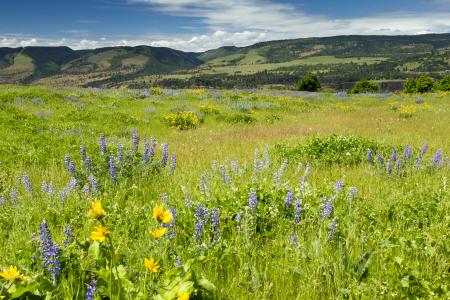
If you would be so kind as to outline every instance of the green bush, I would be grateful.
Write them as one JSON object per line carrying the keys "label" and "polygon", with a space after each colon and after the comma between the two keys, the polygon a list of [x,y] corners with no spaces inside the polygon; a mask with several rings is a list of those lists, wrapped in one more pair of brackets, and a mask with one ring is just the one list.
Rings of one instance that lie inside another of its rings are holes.
{"label": "green bush", "polygon": [[369,149],[376,151],[384,152],[389,148],[381,145],[374,141],[362,137],[354,136],[342,136],[332,135],[327,137],[315,137],[306,143],[291,147],[281,144],[275,145],[275,152],[281,156],[281,158],[291,160],[296,160],[300,159],[310,161],[316,161],[330,165],[335,164],[349,165],[361,163],[366,160],[367,150]]}
{"label": "green bush", "polygon": [[225,120],[228,123],[237,124],[241,123],[250,124],[255,122],[257,120],[248,114],[233,114],[226,117]]}
{"label": "green bush", "polygon": [[435,86],[435,90],[442,91],[450,91],[450,75],[448,75],[446,76],[438,82],[436,82]]}
{"label": "green bush", "polygon": [[321,87],[319,80],[316,74],[312,73],[309,73],[307,76],[300,80],[300,81],[297,86],[297,90],[302,91],[317,92]]}
{"label": "green bush", "polygon": [[200,124],[200,119],[194,112],[188,111],[180,111],[178,112],[165,114],[163,117],[164,122],[171,127],[183,130],[195,128]]}
{"label": "green bush", "polygon": [[407,93],[424,93],[429,92],[433,90],[434,84],[433,78],[429,76],[425,75],[422,75],[416,78],[409,78],[406,82],[404,91]]}
{"label": "green bush", "polygon": [[377,92],[379,88],[378,84],[374,82],[366,80],[360,80],[362,81],[358,81],[351,91],[351,93],[357,94],[362,93],[370,93]]}

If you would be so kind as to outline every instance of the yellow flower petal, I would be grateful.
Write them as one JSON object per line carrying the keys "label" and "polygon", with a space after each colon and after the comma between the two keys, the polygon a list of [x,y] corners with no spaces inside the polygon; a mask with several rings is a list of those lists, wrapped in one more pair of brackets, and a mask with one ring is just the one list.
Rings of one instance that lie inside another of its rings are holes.
{"label": "yellow flower petal", "polygon": [[91,232],[90,237],[92,240],[102,242],[104,241],[109,232],[108,231],[103,225],[99,225],[95,227],[94,231]]}
{"label": "yellow flower petal", "polygon": [[20,279],[21,275],[19,271],[18,271],[16,267],[10,266],[10,267],[6,269],[6,268],[1,272],[0,273],[0,277],[7,281],[12,281],[18,279]]}
{"label": "yellow flower petal", "polygon": [[189,300],[189,293],[185,292],[182,292],[178,294],[178,300]]}
{"label": "yellow flower petal", "polygon": [[167,233],[167,228],[163,228],[165,227],[158,229],[159,230],[151,231],[151,235],[155,238],[159,238],[163,236]]}
{"label": "yellow flower petal", "polygon": [[169,224],[172,219],[172,216],[170,211],[165,209],[163,205],[161,205],[159,206],[154,208],[153,211],[153,218],[158,221],[158,222],[167,224],[168,222]]}
{"label": "yellow flower petal", "polygon": [[99,219],[106,215],[106,213],[102,207],[101,203],[102,202],[98,200],[94,200],[91,205],[91,209],[88,214],[88,217],[92,218],[96,218]]}
{"label": "yellow flower petal", "polygon": [[153,272],[157,272],[160,267],[158,263],[155,262],[153,258],[147,259],[149,258],[145,258],[144,260],[144,264],[148,271]]}

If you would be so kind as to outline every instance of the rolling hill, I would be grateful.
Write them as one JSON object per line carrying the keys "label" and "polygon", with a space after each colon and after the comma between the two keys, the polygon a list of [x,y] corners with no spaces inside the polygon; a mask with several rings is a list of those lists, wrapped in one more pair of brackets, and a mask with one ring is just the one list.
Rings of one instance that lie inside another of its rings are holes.
{"label": "rolling hill", "polygon": [[171,85],[181,87],[196,85],[204,85],[218,87],[238,86],[243,87],[253,87],[263,84],[292,84],[300,77],[309,72],[317,72],[325,85],[337,85],[343,82],[358,80],[362,78],[383,80],[402,79],[424,73],[439,77],[450,71],[450,34],[429,34],[409,36],[342,36],[318,38],[306,38],[264,42],[245,47],[226,46],[201,53],[190,53],[172,49],[145,46],[131,47],[114,47],[91,50],[73,50],[67,47],[46,47],[0,48],[0,83],[15,83],[90,86],[115,86],[124,84],[134,87],[144,87],[150,85]]}

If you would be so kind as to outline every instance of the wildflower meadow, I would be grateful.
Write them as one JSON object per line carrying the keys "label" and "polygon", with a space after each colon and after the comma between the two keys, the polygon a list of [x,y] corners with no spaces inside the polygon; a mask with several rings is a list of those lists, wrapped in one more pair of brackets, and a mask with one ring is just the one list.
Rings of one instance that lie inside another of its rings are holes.
{"label": "wildflower meadow", "polygon": [[348,94],[194,89],[174,90],[84,89],[0,86],[0,299],[372,299],[450,299],[450,200],[449,192],[450,159],[450,95],[442,92],[422,95],[388,94]]}

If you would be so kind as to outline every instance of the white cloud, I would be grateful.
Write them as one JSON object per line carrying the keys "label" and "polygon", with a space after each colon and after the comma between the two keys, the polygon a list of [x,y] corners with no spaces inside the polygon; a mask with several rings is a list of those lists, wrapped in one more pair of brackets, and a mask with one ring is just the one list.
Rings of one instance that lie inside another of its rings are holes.
{"label": "white cloud", "polygon": [[[376,34],[383,35],[435,33],[450,32],[450,10],[444,7],[433,12],[410,12],[406,11],[350,18],[334,18],[324,15],[304,13],[299,6],[283,3],[278,3],[273,0],[122,0],[131,3],[143,3],[148,5],[150,10],[169,15],[197,17],[203,26],[204,32],[193,36],[179,35],[167,35],[118,38],[80,39],[71,38],[67,39],[45,39],[36,37],[10,36],[0,37],[0,46],[41,45],[66,45],[75,49],[94,48],[112,46],[124,46],[147,45],[173,48],[186,51],[202,51],[226,45],[245,46],[262,41],[306,37],[345,35],[353,34],[366,35]],[[450,0],[431,0],[427,3],[441,4],[450,3]]]}

